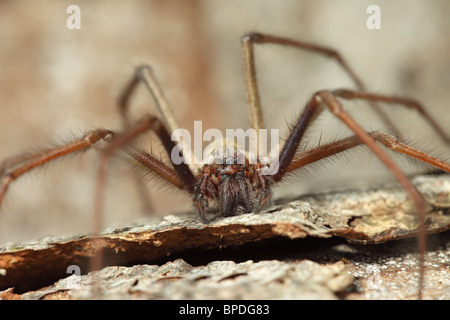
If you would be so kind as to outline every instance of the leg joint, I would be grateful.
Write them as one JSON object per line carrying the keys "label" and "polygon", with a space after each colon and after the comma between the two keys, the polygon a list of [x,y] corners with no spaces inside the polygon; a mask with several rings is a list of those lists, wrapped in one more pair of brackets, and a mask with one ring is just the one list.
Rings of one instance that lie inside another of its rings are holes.
{"label": "leg joint", "polygon": [[137,77],[142,79],[143,78],[143,74],[145,71],[152,72],[153,70],[151,66],[144,64],[145,65],[140,65],[136,67],[136,71],[135,72]]}
{"label": "leg joint", "polygon": [[337,99],[335,95],[331,92],[329,91],[323,90],[315,93],[313,97],[314,102],[318,105],[322,103],[322,102],[326,104],[326,105],[330,110],[333,114],[338,115],[342,112],[343,108],[341,104]]}
{"label": "leg joint", "polygon": [[378,132],[375,132],[371,133],[371,135],[374,139],[381,143],[386,147],[392,150],[393,150],[400,144],[398,140],[394,137],[390,135],[384,133]]}
{"label": "leg joint", "polygon": [[89,133],[84,136],[84,140],[90,145],[92,145],[94,144],[101,139],[102,139],[108,142],[111,141],[113,134],[113,132],[105,129],[98,129],[100,130],[96,130]]}
{"label": "leg joint", "polygon": [[261,34],[256,32],[252,32],[247,34],[246,34],[241,37],[241,42],[244,43],[255,43],[262,42],[264,38],[265,37]]}

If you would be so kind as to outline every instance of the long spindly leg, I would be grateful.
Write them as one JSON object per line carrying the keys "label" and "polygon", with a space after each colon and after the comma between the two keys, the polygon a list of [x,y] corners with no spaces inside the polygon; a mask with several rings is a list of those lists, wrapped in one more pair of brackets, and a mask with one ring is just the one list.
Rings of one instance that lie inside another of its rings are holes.
{"label": "long spindly leg", "polygon": [[333,91],[333,94],[341,98],[350,100],[357,99],[376,102],[382,102],[392,104],[398,104],[417,111],[429,124],[433,128],[443,141],[450,145],[450,138],[442,128],[426,110],[420,103],[412,99],[407,98],[403,97],[391,96],[377,94],[361,91],[355,91],[344,89]]}
{"label": "long spindly leg", "polygon": [[24,174],[55,159],[71,154],[88,149],[94,145],[100,140],[104,140],[107,141],[111,139],[113,133],[111,131],[104,129],[98,129],[88,133],[81,138],[65,145],[41,151],[31,154],[24,154],[7,160],[3,162],[0,171],[2,173],[0,185],[0,205],[11,183]]}
{"label": "long spindly leg", "polygon": [[254,129],[261,129],[265,128],[264,126],[261,108],[259,89],[257,83],[255,62],[254,53],[254,44],[274,44],[296,48],[317,53],[335,59],[354,82],[359,90],[365,90],[365,87],[363,83],[338,52],[329,48],[309,43],[298,41],[288,38],[265,34],[257,33],[249,33],[241,38],[242,51],[243,67],[249,107],[251,124]]}
{"label": "long spindly leg", "polygon": [[[131,125],[129,113],[130,105],[130,101],[137,88],[141,84],[143,84],[151,96],[162,119],[170,134],[176,129],[180,127],[173,113],[173,109],[166,98],[160,85],[150,66],[143,65],[136,68],[129,82],[122,92],[118,100],[118,105],[124,128],[127,128]],[[137,175],[135,178],[142,202],[147,213],[154,211],[151,199],[148,195],[144,193],[145,188],[142,180]]]}
{"label": "long spindly leg", "polygon": [[132,148],[128,148],[127,153],[136,161],[146,169],[150,173],[157,176],[166,182],[179,189],[183,190],[185,187],[177,174],[174,169],[170,167],[164,163],[147,152],[143,150]]}
{"label": "long spindly leg", "polygon": [[350,128],[363,143],[367,145],[378,158],[383,162],[407,193],[413,202],[418,214],[419,230],[418,243],[419,241],[419,252],[420,256],[419,263],[420,274],[419,281],[419,296],[421,299],[424,280],[424,260],[426,248],[426,236],[425,221],[428,205],[422,196],[415,187],[370,134],[365,131],[343,108],[341,104],[333,93],[328,91],[320,91],[314,95],[308,102],[304,110],[299,119],[292,129],[290,134],[279,156],[279,170],[270,178],[276,182],[280,181],[288,171],[296,153],[300,142],[306,130],[317,117],[317,114],[321,112],[324,105],[338,118]]}
{"label": "long spindly leg", "polygon": [[[173,112],[173,108],[172,107],[166,98],[162,89],[151,67],[147,65],[144,65],[137,67],[130,81],[122,93],[119,99],[119,110],[125,127],[130,126],[129,109],[130,99],[140,83],[143,83],[152,97],[154,101],[158,111],[162,117],[162,121],[170,134],[180,127]],[[182,150],[187,150],[191,146],[185,145]],[[194,163],[201,162],[197,159],[194,159]],[[191,160],[187,163],[191,164]],[[195,158],[195,153],[193,155]]]}
{"label": "long spindly leg", "polygon": [[[347,138],[324,145],[319,146],[310,150],[301,152],[296,154],[288,167],[287,171],[290,172],[326,158],[331,157],[337,154],[362,145],[364,143],[356,136],[352,136]],[[395,151],[414,158],[440,169],[445,171],[450,172],[450,164],[444,162],[421,151],[411,147],[401,142],[391,135],[380,132],[372,132],[368,134],[378,142],[393,151]]]}
{"label": "long spindly leg", "polygon": [[[363,83],[349,65],[337,51],[329,48],[305,42],[298,41],[288,38],[265,34],[257,33],[251,33],[242,37],[242,53],[244,74],[247,91],[248,102],[250,111],[250,118],[251,124],[254,129],[260,129],[264,128],[259,92],[257,83],[254,53],[254,44],[274,44],[296,48],[302,50],[308,51],[323,55],[333,59],[338,63],[354,82],[359,92],[368,90]],[[392,130],[397,137],[401,136],[395,124],[378,105],[375,100],[366,99],[371,107],[388,127]],[[432,118],[428,116],[424,119],[429,122],[432,127],[443,137],[441,129]]]}
{"label": "long spindly leg", "polygon": [[119,109],[125,125],[126,126],[130,126],[130,120],[128,115],[129,111],[129,102],[138,85],[142,82],[148,90],[153,99],[166,127],[167,127],[169,133],[172,133],[176,129],[180,127],[173,113],[173,109],[166,98],[155,76],[151,67],[146,65],[143,65],[136,68],[132,77],[132,78],[122,93],[119,99]]}
{"label": "long spindly leg", "polygon": [[[43,150],[30,154],[23,154],[3,161],[0,167],[0,205],[11,183],[24,174],[36,168],[61,157],[78,152],[84,151],[94,146],[98,141],[103,140],[107,142],[112,141],[115,134],[111,131],[104,129],[97,129],[86,134],[82,137],[68,144],[49,149]],[[183,189],[183,184],[179,179],[176,172],[162,162],[146,152],[129,146],[127,153],[136,161],[156,175],[179,189]]]}

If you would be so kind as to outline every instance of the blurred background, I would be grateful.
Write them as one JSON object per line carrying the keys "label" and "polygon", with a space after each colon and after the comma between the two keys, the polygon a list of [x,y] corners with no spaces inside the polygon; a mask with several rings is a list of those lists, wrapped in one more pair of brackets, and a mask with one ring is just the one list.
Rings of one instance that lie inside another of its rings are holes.
{"label": "blurred background", "polygon": [[[249,122],[241,59],[240,36],[251,31],[265,32],[323,45],[338,50],[372,92],[413,97],[420,101],[447,131],[450,115],[448,104],[450,81],[450,2],[443,0],[428,2],[418,0],[378,1],[352,0],[287,0],[281,1],[259,0],[224,1],[217,0],[165,1],[75,1],[81,10],[81,30],[69,30],[65,23],[70,15],[66,11],[73,1],[50,1],[0,0],[0,159],[60,144],[98,127],[120,130],[121,123],[117,110],[117,98],[138,64],[151,64],[182,127],[192,129],[194,120],[203,120],[203,129],[249,128]],[[0,243],[29,240],[45,236],[91,232],[98,153],[92,152],[57,161],[22,177],[11,185],[0,211]],[[282,134],[287,134],[286,122],[293,123],[306,102],[319,89],[354,88],[354,84],[335,62],[321,56],[275,46],[258,46],[255,51],[265,119],[268,128],[280,128]],[[106,226],[119,226],[131,220],[150,215],[159,216],[191,209],[191,200],[178,192],[147,179],[143,189],[126,165],[115,165],[111,167],[105,199]],[[388,174],[368,152],[359,151],[339,161],[319,166],[278,189],[277,194],[300,194],[346,188],[369,183],[373,177],[384,179]],[[406,139],[448,160],[449,150],[418,115],[401,107],[386,108]],[[345,127],[330,115],[324,113],[310,133],[308,148],[349,134]],[[367,130],[384,129],[378,118],[361,102],[345,104]],[[145,90],[139,90],[133,100],[133,112],[137,117],[146,112],[157,112]],[[367,29],[367,7],[375,3],[381,8],[381,30]],[[151,203],[146,206],[142,200],[142,193]]]}

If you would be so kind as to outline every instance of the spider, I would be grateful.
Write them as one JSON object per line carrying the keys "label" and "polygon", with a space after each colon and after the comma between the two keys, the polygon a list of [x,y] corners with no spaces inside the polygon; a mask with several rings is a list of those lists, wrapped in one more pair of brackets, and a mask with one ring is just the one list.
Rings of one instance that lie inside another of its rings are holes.
{"label": "spider", "polygon": [[[347,113],[342,104],[341,100],[365,100],[387,123],[392,125],[389,119],[378,107],[378,103],[385,103],[395,107],[399,105],[418,112],[423,117],[442,139],[449,143],[450,139],[439,125],[417,101],[407,98],[370,93],[339,53],[326,47],[268,34],[250,33],[242,36],[241,41],[244,75],[247,92],[251,127],[256,130],[265,128],[263,120],[255,67],[254,49],[256,44],[273,44],[308,51],[334,59],[354,81],[356,89],[322,90],[315,93],[308,101],[298,119],[293,125],[278,155],[278,171],[270,175],[263,174],[267,164],[260,161],[250,163],[247,152],[236,148],[230,157],[205,162],[199,165],[180,163],[166,163],[131,143],[135,139],[145,132],[151,131],[157,135],[165,150],[169,155],[174,151],[183,156],[183,149],[171,139],[171,133],[179,127],[169,105],[157,80],[149,66],[138,67],[119,99],[119,108],[124,128],[119,132],[103,129],[94,130],[68,144],[31,154],[26,154],[5,160],[0,167],[1,180],[0,191],[0,204],[9,186],[17,178],[29,171],[62,156],[90,148],[102,140],[108,142],[107,146],[101,153],[98,172],[94,229],[98,232],[101,226],[102,198],[108,163],[111,157],[119,150],[124,150],[127,154],[150,172],[175,187],[191,195],[195,211],[204,223],[210,223],[207,210],[216,204],[222,216],[230,216],[243,212],[259,212],[271,203],[272,187],[296,170],[320,160],[365,144],[385,165],[410,197],[418,213],[419,229],[420,277],[419,281],[420,293],[423,286],[424,254],[426,250],[426,240],[425,219],[429,205],[415,187],[388,155],[381,145],[396,152],[412,157],[445,171],[450,172],[450,165],[440,160],[403,143],[393,136],[382,132],[367,132]],[[327,109],[343,122],[355,135],[305,151],[297,150],[305,133],[321,112]],[[162,118],[152,115],[142,117],[139,121],[133,122],[129,119],[129,101],[135,90],[142,82],[153,98]]]}

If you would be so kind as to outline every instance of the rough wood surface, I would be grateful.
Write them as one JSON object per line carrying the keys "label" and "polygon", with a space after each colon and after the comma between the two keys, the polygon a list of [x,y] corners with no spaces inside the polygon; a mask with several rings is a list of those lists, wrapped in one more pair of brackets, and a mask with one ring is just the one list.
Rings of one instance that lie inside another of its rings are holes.
{"label": "rough wood surface", "polygon": [[[0,291],[0,297],[7,298],[38,299],[43,298],[185,298],[232,298],[247,299],[321,298],[326,299],[342,297],[363,298],[413,298],[417,289],[416,249],[414,238],[405,244],[398,239],[416,236],[417,223],[410,204],[402,190],[395,188],[381,188],[376,190],[356,191],[308,196],[279,204],[259,214],[248,214],[225,218],[218,218],[206,226],[195,217],[169,216],[157,224],[132,226],[105,231],[98,237],[87,235],[63,238],[48,238],[26,244],[10,244],[0,249]],[[429,272],[427,279],[428,297],[433,299],[450,298],[449,243],[450,214],[450,178],[446,175],[416,177],[414,183],[435,207],[429,214],[427,227],[430,233],[439,233],[427,256]],[[102,249],[105,263],[111,267],[77,278],[77,288],[67,288],[67,279],[51,284],[68,276],[67,268],[72,265],[79,267],[82,274],[87,273],[89,260]],[[202,256],[197,266],[192,266],[180,258],[188,260],[195,256]],[[402,245],[376,246],[372,244],[394,240]],[[262,285],[273,289],[274,295],[259,290]],[[101,290],[92,290],[95,282],[101,283]],[[186,285],[190,289],[183,291],[178,288]],[[312,263],[301,261],[308,259],[318,262]],[[316,288],[312,291],[300,288]],[[310,274],[305,281],[304,273]],[[312,242],[304,237],[317,240]],[[278,270],[273,275],[270,270]]]}
{"label": "rough wood surface", "polygon": [[98,297],[105,299],[204,299],[251,299],[305,299],[309,298],[324,299],[336,299],[335,293],[343,290],[352,283],[353,277],[347,272],[346,267],[342,262],[324,266],[311,261],[303,261],[299,263],[288,263],[274,260],[258,262],[249,261],[241,263],[236,263],[232,261],[216,261],[200,267],[193,267],[180,258],[161,266],[149,265],[139,265],[132,267],[108,267],[90,277],[84,276],[77,279],[75,275],[65,279],[46,289],[24,294],[21,298],[28,299],[51,299],[68,297],[76,299],[88,299],[96,296],[92,289],[100,284]]}

